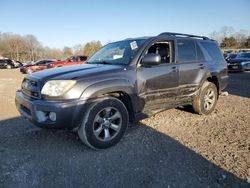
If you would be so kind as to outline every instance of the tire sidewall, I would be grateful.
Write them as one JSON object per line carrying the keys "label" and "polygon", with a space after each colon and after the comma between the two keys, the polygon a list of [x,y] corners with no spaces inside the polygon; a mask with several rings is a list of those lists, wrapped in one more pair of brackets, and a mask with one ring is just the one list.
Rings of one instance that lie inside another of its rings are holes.
{"label": "tire sidewall", "polygon": [[[81,126],[78,132],[80,137],[83,136],[85,137],[85,143],[89,146],[94,149],[104,149],[112,146],[118,143],[124,135],[127,128],[129,119],[128,116],[128,112],[125,106],[121,101],[117,99],[112,97],[108,97],[103,99],[96,102],[91,106],[90,105],[89,111],[84,119],[86,120],[84,121],[83,121]],[[122,123],[121,128],[119,132],[116,136],[116,137],[109,141],[105,142],[98,140],[94,134],[93,127],[93,122],[96,115],[101,110],[105,108],[106,107],[113,107],[117,109],[121,114],[122,116]]]}
{"label": "tire sidewall", "polygon": [[[199,101],[200,99],[200,107],[201,113],[207,115],[214,111],[214,109],[215,109],[218,98],[218,95],[216,86],[212,83],[209,82],[201,91],[199,98],[200,97]],[[207,110],[204,108],[205,96],[208,89],[212,89],[214,91],[215,95],[215,100],[213,105],[211,109],[209,110]]]}

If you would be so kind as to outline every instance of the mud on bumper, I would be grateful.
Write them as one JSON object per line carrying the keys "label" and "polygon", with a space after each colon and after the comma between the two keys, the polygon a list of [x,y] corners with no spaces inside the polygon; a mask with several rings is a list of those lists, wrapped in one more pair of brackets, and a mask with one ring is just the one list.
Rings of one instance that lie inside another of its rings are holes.
{"label": "mud on bumper", "polygon": [[[39,127],[46,128],[71,129],[73,129],[79,125],[84,114],[85,109],[87,109],[88,103],[85,101],[78,99],[65,102],[66,101],[60,102],[56,101],[36,100],[26,97],[21,91],[17,91],[15,99],[16,106],[20,114],[24,116],[27,119],[34,124]],[[50,119],[50,113],[53,112],[54,118]]]}

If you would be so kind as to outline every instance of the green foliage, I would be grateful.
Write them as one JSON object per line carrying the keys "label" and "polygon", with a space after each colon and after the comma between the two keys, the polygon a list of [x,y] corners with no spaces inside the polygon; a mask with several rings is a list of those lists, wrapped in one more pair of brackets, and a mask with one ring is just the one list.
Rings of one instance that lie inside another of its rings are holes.
{"label": "green foliage", "polygon": [[250,48],[250,36],[246,39],[245,46],[246,48]]}
{"label": "green foliage", "polygon": [[64,56],[69,56],[73,55],[73,52],[71,48],[69,47],[65,47],[64,46],[63,51]]}
{"label": "green foliage", "polygon": [[236,48],[240,45],[239,44],[237,41],[234,37],[226,37],[221,41],[223,42],[219,45],[223,48]]}
{"label": "green foliage", "polygon": [[93,41],[89,42],[84,46],[83,53],[86,55],[90,56],[92,55],[102,47],[102,45],[100,41]]}

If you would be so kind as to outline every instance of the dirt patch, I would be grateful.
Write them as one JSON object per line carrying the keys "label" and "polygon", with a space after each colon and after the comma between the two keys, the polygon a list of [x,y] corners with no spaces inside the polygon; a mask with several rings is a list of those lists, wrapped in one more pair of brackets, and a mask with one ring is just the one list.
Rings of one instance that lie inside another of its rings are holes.
{"label": "dirt patch", "polygon": [[14,100],[15,91],[20,88],[23,75],[16,70],[0,70],[0,184],[4,187],[91,187],[116,187],[120,186],[127,187],[227,187],[249,187],[250,177],[250,89],[250,73],[244,73],[230,74],[230,83],[228,88],[229,96],[220,96],[215,112],[207,116],[193,114],[191,108],[181,108],[165,111],[143,121],[136,126],[129,128],[126,135],[119,144],[109,149],[97,152],[89,149],[82,144],[75,133],[65,131],[45,130],[35,127],[22,118],[15,109]]}

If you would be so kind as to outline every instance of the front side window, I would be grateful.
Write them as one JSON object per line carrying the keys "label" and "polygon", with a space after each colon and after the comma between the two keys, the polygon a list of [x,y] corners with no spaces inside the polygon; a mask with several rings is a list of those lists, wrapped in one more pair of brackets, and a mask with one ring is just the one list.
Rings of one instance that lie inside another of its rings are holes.
{"label": "front side window", "polygon": [[182,62],[189,61],[196,61],[196,56],[195,43],[193,41],[189,40],[179,40],[177,41],[178,55],[178,61]]}
{"label": "front side window", "polygon": [[171,61],[170,55],[172,54],[170,53],[171,47],[171,42],[167,42],[167,41],[165,42],[157,42],[153,43],[151,47],[147,50],[146,54],[154,53],[155,54],[159,54],[161,57],[161,63],[170,63]]}
{"label": "front side window", "polygon": [[117,42],[112,43],[108,44],[102,48],[97,52],[89,59],[87,63],[92,64],[115,64],[126,65],[130,63],[136,52],[142,45],[145,41],[144,39],[139,39],[141,40],[129,40]]}
{"label": "front side window", "polygon": [[47,63],[46,61],[39,61],[34,64],[38,65],[43,65]]}

